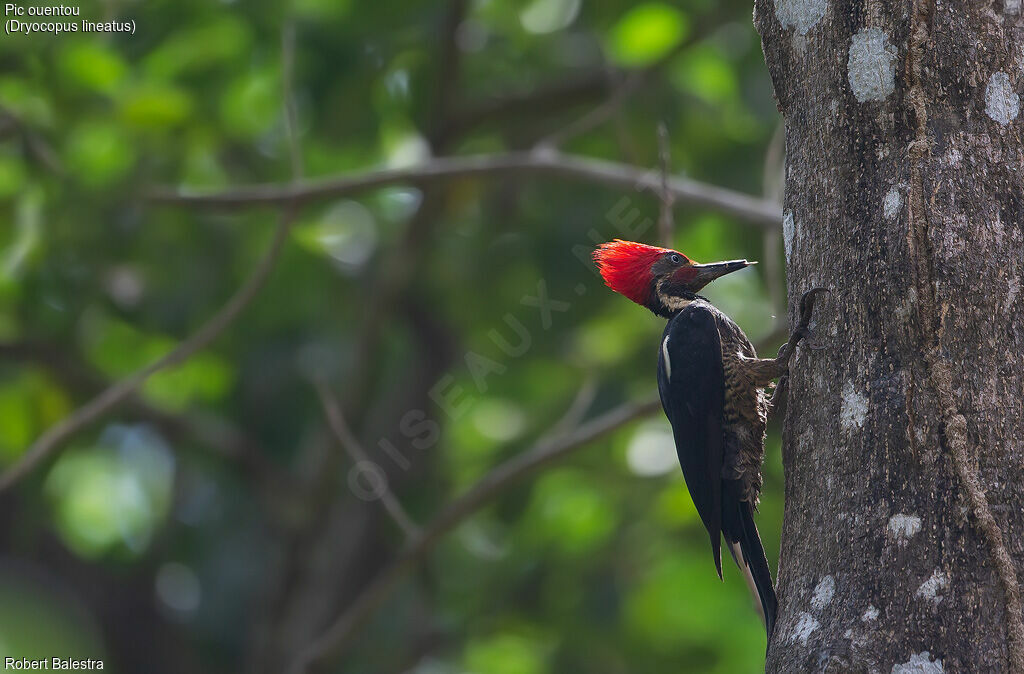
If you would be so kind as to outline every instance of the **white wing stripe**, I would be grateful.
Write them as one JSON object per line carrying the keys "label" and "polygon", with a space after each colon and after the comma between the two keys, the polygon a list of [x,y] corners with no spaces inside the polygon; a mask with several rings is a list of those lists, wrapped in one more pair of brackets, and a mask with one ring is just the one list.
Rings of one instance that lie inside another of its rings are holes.
{"label": "white wing stripe", "polygon": [[664,340],[662,346],[662,352],[664,361],[666,376],[669,380],[671,377],[671,363],[668,348],[669,340],[670,336],[667,335]]}

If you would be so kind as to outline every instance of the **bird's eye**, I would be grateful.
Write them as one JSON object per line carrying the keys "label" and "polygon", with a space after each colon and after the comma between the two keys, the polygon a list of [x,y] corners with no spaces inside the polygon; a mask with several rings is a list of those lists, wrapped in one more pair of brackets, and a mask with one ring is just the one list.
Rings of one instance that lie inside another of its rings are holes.
{"label": "bird's eye", "polygon": [[673,252],[669,257],[670,262],[677,265],[682,262],[681,256]]}

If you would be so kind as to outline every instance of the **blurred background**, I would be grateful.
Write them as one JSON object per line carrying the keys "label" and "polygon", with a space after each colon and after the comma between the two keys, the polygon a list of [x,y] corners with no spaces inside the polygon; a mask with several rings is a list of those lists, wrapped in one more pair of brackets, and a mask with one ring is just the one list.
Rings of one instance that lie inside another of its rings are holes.
{"label": "blurred background", "polygon": [[[584,258],[595,242],[623,236],[657,244],[659,199],[649,191],[575,178],[516,171],[329,195],[286,210],[290,229],[264,285],[209,346],[153,377],[115,409],[78,430],[0,498],[0,656],[100,658],[114,672],[278,672],[292,666],[382,576],[391,580],[343,639],[315,663],[324,671],[435,674],[750,672],[762,668],[765,636],[744,584],[730,561],[718,582],[705,533],[684,487],[666,421],[657,407],[636,408],[656,397],[655,362],[663,321],[604,288]],[[136,20],[136,34],[4,35],[0,50],[0,461],[8,469],[41,434],[116,381],[168,354],[220,310],[264,258],[282,218],[279,207],[245,204],[220,209],[151,198],[155,189],[206,191],[424,165],[441,156],[543,149],[657,170],[659,122],[665,122],[672,172],[777,203],[781,189],[780,123],[747,0],[666,3],[578,0],[357,2],[353,0],[106,0],[81,4],[81,20]],[[701,262],[745,257],[763,264],[715,283],[706,292],[771,356],[784,340],[781,228],[677,201],[674,246]],[[621,412],[624,418],[517,480],[498,485],[439,530],[435,518],[491,471]],[[765,488],[758,523],[775,572],[783,494],[778,419],[769,426]],[[422,546],[421,529],[438,533]]]}

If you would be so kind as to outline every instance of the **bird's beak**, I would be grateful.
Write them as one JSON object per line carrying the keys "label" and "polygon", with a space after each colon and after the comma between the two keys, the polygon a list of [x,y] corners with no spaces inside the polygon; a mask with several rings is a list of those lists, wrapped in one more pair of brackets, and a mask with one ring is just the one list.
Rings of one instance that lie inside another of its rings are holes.
{"label": "bird's beak", "polygon": [[735,260],[704,264],[695,264],[693,266],[698,272],[695,280],[699,282],[703,285],[709,283],[713,280],[730,273],[758,263],[745,260]]}

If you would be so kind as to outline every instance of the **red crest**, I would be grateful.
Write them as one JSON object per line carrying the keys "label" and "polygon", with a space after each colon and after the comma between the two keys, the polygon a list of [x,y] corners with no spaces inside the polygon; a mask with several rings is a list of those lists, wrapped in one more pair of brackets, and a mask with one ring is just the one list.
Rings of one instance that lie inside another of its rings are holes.
{"label": "red crest", "polygon": [[667,253],[676,252],[669,249],[616,239],[600,245],[594,252],[593,257],[607,286],[637,303],[645,306],[649,303],[653,276],[650,268],[659,258]]}

